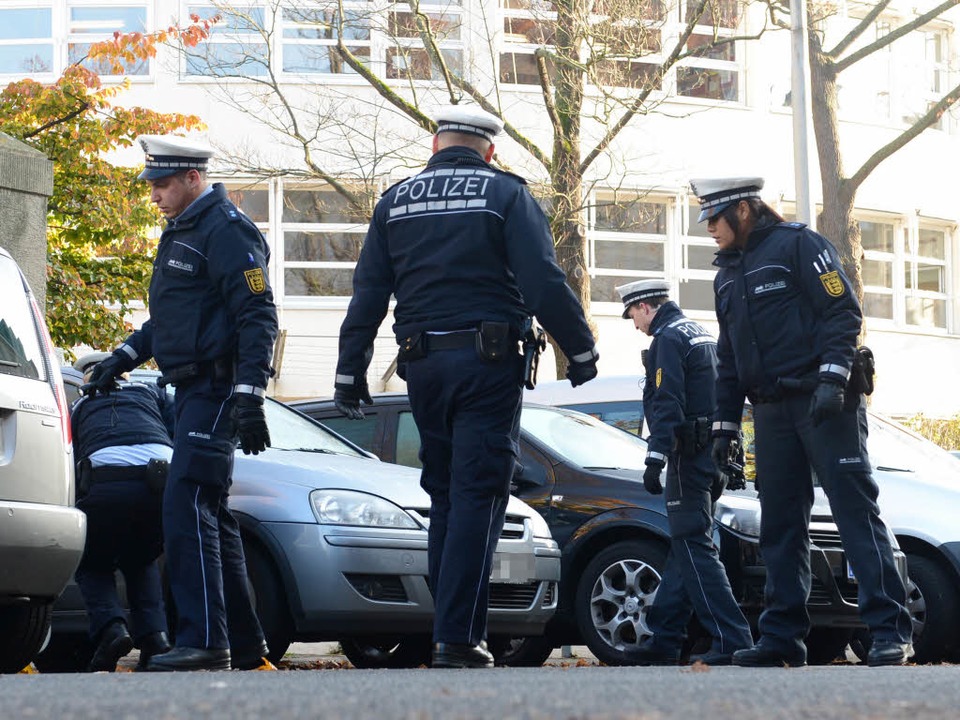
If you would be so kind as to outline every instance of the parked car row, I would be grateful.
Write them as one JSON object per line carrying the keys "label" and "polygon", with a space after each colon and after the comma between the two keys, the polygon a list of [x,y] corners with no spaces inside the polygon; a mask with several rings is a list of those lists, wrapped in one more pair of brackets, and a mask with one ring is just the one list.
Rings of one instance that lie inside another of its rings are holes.
{"label": "parked car row", "polygon": [[[868,447],[875,479],[880,489],[879,502],[881,514],[908,560],[908,606],[914,621],[915,662],[960,661],[960,528],[955,520],[960,506],[960,486],[957,461],[950,453],[893,421],[869,412]],[[643,377],[634,375],[603,378],[599,393],[591,393],[592,383],[579,392],[565,382],[545,382],[526,396],[535,401],[579,410],[636,434],[643,423],[642,400]],[[753,433],[752,410],[747,406],[742,424],[747,448],[747,477],[753,479],[756,474],[751,462]],[[869,645],[869,633],[857,631],[850,646],[863,658]]]}
{"label": "parked car row", "polygon": [[[641,481],[647,444],[634,434],[621,432],[585,414],[566,409],[525,403],[521,419],[520,467],[514,478],[514,493],[543,515],[563,552],[559,608],[544,637],[515,642],[511,655],[517,664],[540,664],[557,645],[585,643],[599,659],[611,665],[624,663],[624,649],[650,635],[645,618],[658,586],[668,548],[668,527],[664,496],[648,494]],[[857,586],[848,573],[843,550],[824,495],[820,493],[813,511],[811,563],[815,580],[808,607],[815,628],[808,639],[810,663],[829,662],[842,652],[860,625],[856,604]],[[364,408],[365,420],[346,420],[331,401],[297,401],[291,405],[389,462],[419,467],[419,438],[406,394],[375,395],[373,406]],[[716,540],[735,594],[748,618],[755,621],[762,609],[765,572],[758,548],[760,509],[754,493],[745,491],[723,495],[716,512]],[[902,573],[906,575],[904,555],[896,552]]]}
{"label": "parked car row", "polygon": [[[256,457],[237,451],[230,505],[240,524],[254,600],[267,637],[271,660],[279,660],[293,641],[339,641],[351,663],[359,667],[416,666],[429,661],[433,606],[427,583],[427,529],[429,522],[429,498],[419,485],[419,472],[383,462],[311,419],[269,398],[264,407],[273,446]],[[494,557],[491,587],[490,620],[491,643],[501,660],[510,638],[541,634],[557,607],[560,552],[541,516],[521,501],[511,497],[505,524]],[[36,661],[42,671],[74,671],[84,668],[92,648],[86,637],[86,618],[78,588],[72,582],[54,606],[52,642]],[[81,376],[73,368],[62,369],[68,396],[77,399]],[[133,379],[156,381],[156,373],[137,371]]]}

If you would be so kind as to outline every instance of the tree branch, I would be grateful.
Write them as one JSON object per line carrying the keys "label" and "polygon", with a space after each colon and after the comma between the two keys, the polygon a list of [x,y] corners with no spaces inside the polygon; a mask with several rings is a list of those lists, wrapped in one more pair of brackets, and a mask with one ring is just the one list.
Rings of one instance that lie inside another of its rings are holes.
{"label": "tree branch", "polygon": [[892,0],[880,0],[860,21],[857,25],[848,32],[837,44],[833,49],[825,53],[830,58],[835,59],[863,34],[873,23],[876,19],[889,5]]}
{"label": "tree branch", "polygon": [[84,113],[90,106],[89,102],[84,100],[78,108],[64,116],[50,121],[38,128],[30,132],[23,135],[21,139],[30,139],[55,126],[68,122]]}

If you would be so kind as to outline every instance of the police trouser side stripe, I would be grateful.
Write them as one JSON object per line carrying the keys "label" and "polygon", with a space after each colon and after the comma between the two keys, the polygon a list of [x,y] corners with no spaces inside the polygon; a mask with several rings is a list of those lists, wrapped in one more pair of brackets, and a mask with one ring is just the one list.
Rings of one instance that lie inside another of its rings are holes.
{"label": "police trouser side stripe", "polygon": [[704,588],[701,576],[698,570],[687,540],[684,540],[683,543],[687,553],[690,565],[696,577],[699,589],[705,606],[710,615],[711,620],[716,630],[717,635],[720,642],[720,649],[722,653],[726,648],[725,641],[721,627],[716,617],[710,604],[709,597]]}
{"label": "police trouser side stripe", "polygon": [[210,648],[210,631],[209,608],[203,540],[201,529],[201,515],[199,505],[200,486],[198,485],[195,492],[194,511],[195,509],[198,550],[199,566],[203,590],[203,594],[205,638],[204,648]]}
{"label": "police trouser side stripe", "polygon": [[[477,611],[477,605],[479,604],[481,588],[484,580],[484,571],[488,577],[491,569],[486,566],[486,562],[480,563],[480,575],[478,578],[475,593],[475,599],[471,614],[471,621],[468,633],[467,642],[472,642],[474,627]],[[500,498],[493,498],[491,505],[490,515],[488,519],[488,527],[484,551],[484,559],[490,555],[490,547],[492,531],[495,519],[499,511]]]}

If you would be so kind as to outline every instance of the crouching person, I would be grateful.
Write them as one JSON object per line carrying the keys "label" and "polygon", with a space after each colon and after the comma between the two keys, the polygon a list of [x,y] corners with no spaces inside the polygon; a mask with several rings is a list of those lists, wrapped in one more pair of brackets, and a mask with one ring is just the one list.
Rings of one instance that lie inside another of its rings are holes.
{"label": "crouching person", "polygon": [[[170,650],[158,560],[163,548],[161,524],[163,489],[168,463],[172,455],[172,411],[165,392],[154,383],[118,383],[109,393],[92,390],[73,405],[71,419],[77,468],[78,506],[87,516],[87,538],[83,556],[75,576],[89,616],[89,633],[96,646],[88,671],[114,671],[119,660],[137,646],[141,651],[136,670],[144,670],[151,656]],[[129,626],[117,592],[114,572],[118,569],[123,573],[130,610]],[[85,382],[98,362],[109,355],[96,352],[77,361],[74,366],[85,373]]]}

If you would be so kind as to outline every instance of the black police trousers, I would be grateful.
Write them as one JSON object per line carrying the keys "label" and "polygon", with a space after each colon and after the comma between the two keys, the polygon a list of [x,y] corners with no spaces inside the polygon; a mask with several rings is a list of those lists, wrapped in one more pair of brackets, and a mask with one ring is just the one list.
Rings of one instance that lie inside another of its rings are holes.
{"label": "black police trousers", "polygon": [[671,538],[670,550],[653,605],[647,614],[647,623],[655,645],[670,651],[679,650],[685,638],[687,626],[693,611],[701,625],[712,637],[711,651],[727,654],[753,645],[750,628],[732,593],[730,584],[713,540],[713,504],[709,492],[715,472],[708,445],[692,456],[683,457],[678,451],[671,453],[668,461],[665,495]]}
{"label": "black police trousers", "polygon": [[522,357],[514,352],[497,361],[482,361],[473,347],[431,351],[425,357],[409,363],[406,371],[411,408],[421,436],[422,485],[431,498],[428,550],[429,581],[435,607],[433,642],[477,644],[486,637],[491,561],[503,527],[510,486],[518,452],[521,387]]}
{"label": "black police trousers", "polygon": [[887,528],[880,517],[877,502],[879,490],[872,477],[866,445],[868,428],[863,396],[849,398],[842,413],[814,427],[810,417],[810,393],[803,393],[754,406],[756,466],[762,515],[759,545],[766,565],[765,608],[758,622],[763,646],[789,653],[805,649],[803,642],[811,624],[806,606],[811,584],[809,525],[814,497],[812,469],[828,498],[834,520],[839,530],[846,557],[858,582],[859,613],[875,639],[910,643],[912,636],[911,619],[905,607],[905,589],[895,563]]}
{"label": "black police trousers", "polygon": [[83,556],[74,576],[87,609],[90,636],[96,642],[102,630],[116,620],[126,620],[126,613],[118,597],[115,575],[117,568],[123,573],[130,613],[130,631],[136,641],[154,632],[167,632],[167,626],[160,575],[157,560],[162,551],[161,510],[161,495],[148,487],[141,477],[141,468],[135,468],[136,479],[93,482],[85,496],[78,501],[77,507],[87,515],[87,532]]}
{"label": "black police trousers", "polygon": [[236,441],[235,422],[232,417],[231,385],[229,381],[199,378],[176,386],[176,425],[173,454],[164,495],[163,516],[167,573],[178,616],[176,646],[209,649],[225,649],[231,647],[252,647],[260,643],[264,636],[248,591],[245,561],[238,523],[228,507]]}

